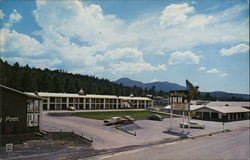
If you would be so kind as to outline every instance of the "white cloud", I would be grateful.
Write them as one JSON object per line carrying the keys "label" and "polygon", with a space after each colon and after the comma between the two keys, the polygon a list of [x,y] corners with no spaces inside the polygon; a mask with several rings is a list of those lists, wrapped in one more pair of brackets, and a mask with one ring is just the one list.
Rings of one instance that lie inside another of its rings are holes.
{"label": "white cloud", "polygon": [[207,73],[216,74],[221,72],[216,68],[213,68],[213,69],[207,71]]}
{"label": "white cloud", "polygon": [[24,66],[24,65],[29,64],[31,66],[32,66],[44,69],[45,68],[57,69],[53,67],[56,65],[61,64],[61,61],[60,60],[56,58],[57,59],[33,59],[29,58],[15,57],[7,57],[2,59],[9,61],[7,62],[18,62],[20,64]]}
{"label": "white cloud", "polygon": [[162,71],[167,69],[166,65],[162,64],[164,65],[152,66],[151,64],[144,62],[135,62],[137,63],[129,62],[119,62],[121,63],[111,64],[110,65],[111,69],[110,71],[114,74],[130,74],[141,73],[143,71]]}
{"label": "white cloud", "polygon": [[215,76],[221,77],[225,77],[229,74],[225,73],[222,72],[216,68],[214,68],[209,70],[208,69],[207,73],[217,75]]}
{"label": "white cloud", "polygon": [[0,19],[3,19],[5,15],[4,14],[0,8]]}
{"label": "white cloud", "polygon": [[214,20],[215,18],[213,16],[201,15],[195,15],[191,17],[190,17],[188,21],[187,22],[187,27],[190,28],[203,28],[207,25],[211,24]]}
{"label": "white cloud", "polygon": [[128,58],[134,61],[143,61],[143,54],[140,50],[139,52],[138,49],[134,48],[117,48],[117,49],[109,51],[105,53],[103,58],[106,60],[110,59],[112,60],[123,59]]}
{"label": "white cloud", "polygon": [[[41,42],[29,36],[7,28],[1,31],[1,51],[8,52],[17,53],[17,56],[32,58],[40,58],[53,59],[58,58],[62,63],[67,65],[67,69],[76,72],[82,73],[91,72],[96,73],[100,72],[123,73],[137,73],[160,70],[166,70],[166,65],[162,64],[158,65],[156,61],[152,59],[150,63],[145,61],[153,54],[162,55],[172,53],[169,64],[186,63],[199,64],[200,57],[191,52],[173,52],[177,50],[192,50],[193,47],[205,44],[217,44],[223,42],[224,44],[248,41],[248,27],[249,21],[240,19],[235,22],[229,15],[225,16],[224,12],[230,13],[226,11],[210,14],[203,15],[194,13],[195,9],[191,6],[185,3],[179,4],[171,4],[165,7],[161,15],[153,13],[139,18],[130,22],[124,21],[118,18],[114,15],[107,15],[99,5],[95,5],[83,6],[84,1],[40,1],[36,1],[37,9],[33,12],[35,17],[36,22],[42,29],[34,33],[41,38]],[[9,21],[12,21],[12,25],[23,18],[17,11],[14,11]],[[243,9],[238,7],[241,10],[231,9],[230,12],[237,16]],[[133,63],[134,67],[130,67]]]}
{"label": "white cloud", "polygon": [[226,77],[227,75],[227,73],[223,73],[218,75],[220,77]]}
{"label": "white cloud", "polygon": [[159,80],[157,79],[153,79],[150,81],[151,83],[155,82],[159,82]]}
{"label": "white cloud", "polygon": [[202,67],[198,68],[198,71],[205,71],[206,69],[206,67]]}
{"label": "white cloud", "polygon": [[178,51],[173,53],[172,53],[169,60],[169,64],[178,64],[182,63],[189,64],[198,64],[200,60],[200,57],[193,53],[189,51],[182,52]]}
{"label": "white cloud", "polygon": [[248,52],[249,50],[249,45],[245,44],[241,43],[243,44],[239,44],[228,49],[224,49],[224,48],[220,50],[221,55],[224,56],[230,56],[235,54],[244,53]]}
{"label": "white cloud", "polygon": [[14,31],[12,31],[8,29],[1,29],[0,32],[1,42],[0,40],[1,50],[3,52],[13,52],[18,54],[22,56],[30,56],[39,55],[40,53],[40,46],[39,42],[32,38],[24,34],[21,34],[13,30]]}
{"label": "white cloud", "polygon": [[13,13],[10,14],[8,22],[9,23],[5,23],[4,26],[6,28],[8,28],[14,24],[18,22],[22,19],[22,16],[18,13],[16,9],[15,10],[14,8]]}
{"label": "white cloud", "polygon": [[160,25],[164,27],[165,26],[177,25],[177,24],[185,22],[187,18],[187,14],[193,13],[194,12],[194,8],[189,6],[187,3],[183,3],[181,4],[172,4],[167,6],[162,12],[162,14],[160,18]]}

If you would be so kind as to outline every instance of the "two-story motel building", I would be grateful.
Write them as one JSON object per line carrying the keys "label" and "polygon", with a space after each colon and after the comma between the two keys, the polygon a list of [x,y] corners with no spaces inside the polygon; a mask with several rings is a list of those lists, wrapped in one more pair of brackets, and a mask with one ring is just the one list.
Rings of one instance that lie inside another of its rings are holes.
{"label": "two-story motel building", "polygon": [[144,109],[147,107],[152,107],[153,105],[153,100],[149,98],[145,97],[135,97],[131,94],[130,96],[124,96],[106,95],[102,95],[86,94],[81,90],[77,94],[65,93],[53,93],[41,92],[37,92],[36,95],[43,98],[43,110],[66,110],[68,106],[72,106],[74,107],[78,110],[106,110],[125,109]]}

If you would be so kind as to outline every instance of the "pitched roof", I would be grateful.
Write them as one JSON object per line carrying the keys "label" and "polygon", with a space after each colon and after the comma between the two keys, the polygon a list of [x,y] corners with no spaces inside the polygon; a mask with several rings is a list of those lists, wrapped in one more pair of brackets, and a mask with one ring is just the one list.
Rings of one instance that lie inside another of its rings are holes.
{"label": "pitched roof", "polygon": [[203,106],[203,107],[195,109],[196,110],[198,110],[204,108],[210,109],[216,111],[223,113],[235,113],[246,112],[250,112],[250,110],[247,109],[243,107],[237,106],[232,107],[228,106]]}
{"label": "pitched roof", "polygon": [[205,105],[210,106],[227,106],[225,105],[232,106],[250,106],[250,102],[239,102],[225,101],[213,101],[215,102],[210,102],[207,104]]}
{"label": "pitched roof", "polygon": [[11,91],[14,92],[21,94],[28,97],[33,98],[39,99],[42,98],[34,94],[33,95],[28,93],[22,92],[12,88],[5,86],[0,84],[0,87]]}
{"label": "pitched roof", "polygon": [[[42,97],[62,97],[79,98],[99,98],[112,99],[116,99],[133,100],[152,100],[146,97],[136,97],[124,96],[108,95],[102,95],[88,94],[82,95],[70,93],[54,93],[42,92],[38,92],[38,95]],[[33,93],[28,93],[31,94],[35,94]]]}

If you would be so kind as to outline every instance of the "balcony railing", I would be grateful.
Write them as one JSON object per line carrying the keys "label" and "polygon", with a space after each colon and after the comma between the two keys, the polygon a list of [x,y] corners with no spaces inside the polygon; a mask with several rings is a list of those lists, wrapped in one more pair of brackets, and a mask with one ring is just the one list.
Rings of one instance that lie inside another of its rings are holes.
{"label": "balcony railing", "polygon": [[39,111],[39,107],[28,107],[27,110],[27,112],[38,113]]}

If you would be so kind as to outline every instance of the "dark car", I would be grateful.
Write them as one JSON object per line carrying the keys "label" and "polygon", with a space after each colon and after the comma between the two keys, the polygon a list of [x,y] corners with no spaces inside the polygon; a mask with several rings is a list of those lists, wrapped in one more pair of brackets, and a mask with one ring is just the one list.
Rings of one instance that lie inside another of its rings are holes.
{"label": "dark car", "polygon": [[148,116],[148,119],[152,120],[156,120],[161,121],[163,120],[163,117],[157,114],[153,114],[153,115]]}
{"label": "dark car", "polygon": [[156,109],[152,107],[146,107],[145,110],[150,110],[155,111]]}

